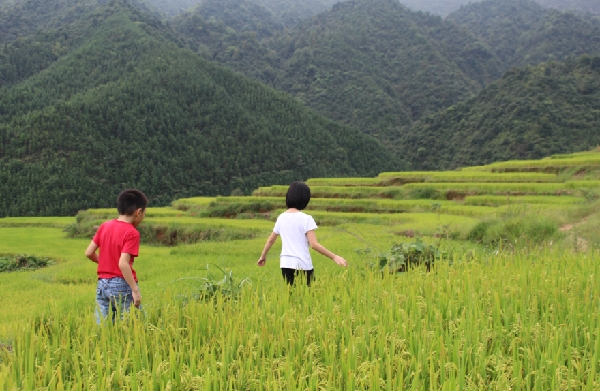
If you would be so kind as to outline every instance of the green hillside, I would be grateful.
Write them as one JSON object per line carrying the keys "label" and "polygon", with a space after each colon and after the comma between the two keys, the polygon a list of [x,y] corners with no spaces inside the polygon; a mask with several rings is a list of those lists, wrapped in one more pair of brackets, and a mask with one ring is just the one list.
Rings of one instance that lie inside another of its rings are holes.
{"label": "green hillside", "polygon": [[283,182],[315,176],[370,175],[394,165],[394,160],[379,143],[357,131],[336,124],[310,111],[291,98],[200,58],[190,51],[181,48],[159,28],[162,24],[121,3],[114,3],[94,13],[96,24],[82,33],[77,25],[70,33],[89,37],[60,57],[41,72],[0,90],[0,215],[46,215],[71,214],[90,205],[111,205],[115,194],[122,188],[136,186],[147,192],[155,206],[184,195],[211,194],[228,194],[235,189],[248,192],[262,184]]}
{"label": "green hillside", "polygon": [[519,66],[553,60],[561,61],[568,57],[577,57],[583,54],[600,54],[600,20],[544,8],[531,0],[487,0],[479,3],[472,3],[449,15],[448,19],[466,28],[485,43],[497,56],[506,71],[513,66]]}
{"label": "green hillside", "polygon": [[[356,0],[336,4],[332,9],[300,23],[294,28],[267,41],[261,39],[258,29],[244,30],[244,20],[249,17],[248,13],[239,12],[236,18],[230,15],[220,24],[203,16],[201,7],[174,22],[175,29],[191,41],[194,48],[203,56],[214,59],[236,70],[295,96],[312,108],[332,119],[359,129],[386,142],[397,137],[400,129],[425,114],[430,114],[471,96],[487,83],[501,76],[500,68],[493,54],[467,32],[434,16],[414,13],[403,7],[394,0]],[[267,25],[263,17],[262,26]]]}
{"label": "green hillside", "polygon": [[[0,3],[0,43],[12,41],[20,37],[26,37],[47,29],[65,26],[85,17],[92,11],[116,0],[22,0],[6,1]],[[144,0],[120,0],[148,13],[157,15],[157,11]]]}
{"label": "green hillside", "polygon": [[247,12],[248,0],[222,8],[221,2],[211,2],[212,12],[203,11],[201,7],[176,19],[173,24],[177,32],[188,39],[192,48],[205,58],[217,61],[273,87],[290,93],[312,108],[331,119],[356,128],[379,139],[390,148],[414,122],[474,96],[489,83],[497,80],[512,67],[552,60],[559,61],[586,53],[600,53],[600,24],[593,19],[546,9],[531,1],[488,1],[465,6],[445,20],[432,15],[408,10],[394,0],[354,0],[337,4],[330,10],[319,14],[282,33],[274,26],[272,14]]}
{"label": "green hillside", "polygon": [[536,0],[541,4],[547,7],[555,8],[561,10],[570,10],[593,14],[600,15],[600,2],[593,0]]}
{"label": "green hillside", "polygon": [[[400,0],[401,3],[412,9],[428,12],[439,15],[446,16],[459,9],[463,6],[466,6],[476,2],[465,0]],[[596,0],[536,0],[537,3],[545,7],[563,10],[575,11],[581,13],[588,13],[600,15],[600,3]]]}
{"label": "green hillside", "polygon": [[422,120],[410,129],[400,143],[401,155],[411,162],[414,169],[446,169],[512,159],[534,159],[552,154],[586,150],[600,144],[600,57],[583,56],[576,60],[568,60],[564,63],[552,62],[511,70],[499,81],[490,85],[476,97]]}

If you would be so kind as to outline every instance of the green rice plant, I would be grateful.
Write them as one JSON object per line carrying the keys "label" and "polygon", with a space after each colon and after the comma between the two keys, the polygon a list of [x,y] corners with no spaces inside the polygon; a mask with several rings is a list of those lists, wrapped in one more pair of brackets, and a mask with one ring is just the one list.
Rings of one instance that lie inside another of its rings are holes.
{"label": "green rice plant", "polygon": [[379,178],[311,178],[306,181],[307,186],[380,186],[385,185],[386,182]]}
{"label": "green rice plant", "polygon": [[[169,207],[164,207],[156,208],[150,207],[146,209],[146,218],[150,217],[181,216],[184,214],[181,210],[174,209]],[[87,214],[104,219],[117,218],[118,214],[116,208],[93,208],[85,211],[80,211],[79,215],[80,214]]]}
{"label": "green rice plant", "polygon": [[73,217],[8,217],[0,219],[0,227],[4,227],[8,228],[13,227],[39,227],[62,228],[67,226],[73,222]]}
{"label": "green rice plant", "polygon": [[427,182],[509,182],[516,183],[521,182],[530,183],[561,182],[555,174],[531,173],[498,173],[476,172],[458,172],[452,171],[450,172],[438,173],[434,174],[427,178]]}
{"label": "green rice plant", "polygon": [[417,171],[413,172],[385,172],[378,174],[378,178],[387,180],[395,178],[421,178],[425,179],[435,174],[444,174],[446,171],[438,171],[440,172],[432,171],[422,171],[420,172]]}
{"label": "green rice plant", "polygon": [[201,210],[206,207],[212,202],[215,201],[215,197],[195,197],[191,198],[187,198],[179,199],[173,202],[171,206],[175,209],[186,211],[192,209],[196,211]]}
{"label": "green rice plant", "polygon": [[[311,186],[311,196],[315,198],[396,198],[402,198],[404,194],[403,188],[397,186],[381,187],[367,187],[321,186]],[[272,186],[270,187],[262,187],[256,190],[253,194],[254,196],[275,197],[285,197],[289,186]]]}
{"label": "green rice plant", "polygon": [[530,168],[559,169],[578,166],[583,167],[591,167],[600,166],[600,154],[590,154],[586,156],[580,156],[569,158],[558,158],[560,159],[547,158],[539,160],[529,160],[501,162],[491,164],[484,167],[488,170],[524,169]]}
{"label": "green rice plant", "polygon": [[512,204],[547,204],[570,205],[580,203],[584,201],[582,198],[570,196],[505,196],[483,195],[481,196],[467,196],[464,201],[464,205],[481,206],[493,206],[495,207]]}
{"label": "green rice plant", "polygon": [[403,187],[409,190],[416,189],[431,188],[445,192],[455,192],[472,195],[517,193],[518,194],[537,194],[541,195],[546,194],[558,194],[569,193],[578,188],[579,183],[566,182],[568,183],[415,183],[407,184]]}
{"label": "green rice plant", "polygon": [[452,253],[451,263],[441,262],[431,274],[418,269],[398,275],[386,275],[356,266],[343,272],[322,273],[310,289],[300,285],[290,290],[273,270],[272,277],[242,290],[237,301],[217,293],[212,301],[190,301],[183,307],[171,287],[158,293],[141,317],[134,314],[122,321],[97,327],[90,307],[52,306],[29,321],[12,339],[12,353],[4,355],[0,370],[0,390],[71,389],[138,389],[241,390],[245,389],[426,390],[554,390],[569,385],[582,390],[596,390],[600,384],[598,369],[600,320],[597,308],[600,268],[592,253],[584,256],[545,246],[534,253],[527,251],[490,253],[475,250],[467,255]]}
{"label": "green rice plant", "polygon": [[508,173],[494,173],[489,170],[478,171],[478,169],[465,170],[433,172],[393,172],[383,173],[378,176],[379,180],[393,183],[395,179],[399,183],[430,182],[561,182],[555,174],[533,173],[524,172]]}
{"label": "green rice plant", "polygon": [[555,239],[558,232],[558,227],[556,223],[550,219],[545,217],[535,218],[523,218],[518,217],[509,219],[488,221],[482,221],[471,230],[467,236],[468,239],[477,242],[490,245],[497,246],[504,244],[514,248],[520,241],[523,246],[536,244]]}

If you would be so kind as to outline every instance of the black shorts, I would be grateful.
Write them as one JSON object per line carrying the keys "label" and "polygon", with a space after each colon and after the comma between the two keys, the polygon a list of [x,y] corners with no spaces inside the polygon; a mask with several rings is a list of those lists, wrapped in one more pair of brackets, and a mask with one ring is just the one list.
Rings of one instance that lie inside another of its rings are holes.
{"label": "black shorts", "polygon": [[314,278],[314,269],[310,270],[299,270],[287,268],[281,268],[283,278],[284,278],[289,285],[294,285],[295,276],[301,276],[303,280],[306,277],[307,286],[311,286],[311,282]]}

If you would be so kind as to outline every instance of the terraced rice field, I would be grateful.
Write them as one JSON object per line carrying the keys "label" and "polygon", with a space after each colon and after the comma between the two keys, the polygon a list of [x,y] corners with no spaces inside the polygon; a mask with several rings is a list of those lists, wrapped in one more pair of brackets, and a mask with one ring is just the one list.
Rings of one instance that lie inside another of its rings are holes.
{"label": "terraced rice field", "polygon": [[[115,216],[114,209],[91,209],[74,217],[0,219],[0,254],[28,254],[51,257],[56,264],[42,270],[0,273],[0,391],[27,390],[514,390],[600,390],[600,265],[597,261],[597,230],[600,182],[591,162],[600,157],[597,152],[526,162],[509,162],[445,173],[385,173],[376,178],[309,179],[314,196],[307,210],[321,227],[316,232],[321,243],[350,262],[347,270],[313,252],[317,280],[309,290],[300,284],[290,289],[281,280],[278,259],[281,243],[277,241],[263,269],[255,264],[276,217],[285,209],[285,186],[263,187],[248,197],[201,197],[176,200],[171,207],[149,208],[140,229],[144,241],[136,265],[143,297],[143,310],[114,323],[94,324],[95,267],[82,255],[98,223]],[[430,243],[446,253],[430,274],[419,268],[400,274],[382,273],[377,267],[383,255],[396,243]],[[489,226],[487,235],[536,231],[543,239],[529,246],[528,237],[501,237],[486,244],[475,240]],[[585,239],[587,248],[572,246]]]}

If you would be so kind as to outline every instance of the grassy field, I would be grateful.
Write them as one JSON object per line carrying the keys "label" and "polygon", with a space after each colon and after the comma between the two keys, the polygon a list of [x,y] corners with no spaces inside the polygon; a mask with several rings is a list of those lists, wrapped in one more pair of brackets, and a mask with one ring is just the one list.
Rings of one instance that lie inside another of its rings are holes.
{"label": "grassy field", "polygon": [[[556,156],[536,162],[509,162],[445,173],[383,173],[377,178],[314,179],[309,182],[315,196],[307,211],[319,222],[318,241],[350,262],[347,270],[313,252],[317,280],[310,290],[299,284],[290,290],[282,281],[278,258],[281,242],[276,242],[263,269],[255,265],[277,215],[284,210],[286,185],[261,188],[251,197],[201,197],[176,200],[170,208],[150,208],[140,230],[145,241],[135,264],[143,297],[143,309],[114,324],[95,325],[95,265],[85,258],[84,251],[98,224],[117,215],[113,209],[91,209],[72,217],[0,219],[0,254],[35,254],[55,260],[49,268],[0,274],[0,391],[29,390],[521,390],[600,390],[600,265],[597,261],[600,186],[592,163],[597,153]],[[382,273],[377,267],[383,254],[396,244],[431,244],[446,254],[430,274],[419,268],[400,274]],[[220,283],[224,290],[208,299],[197,296]],[[493,172],[543,167],[560,170],[553,172]],[[447,192],[463,192],[463,196],[449,200]],[[233,282],[219,270],[233,273]],[[238,287],[246,276],[251,283]],[[159,240],[166,235],[180,240]]]}

